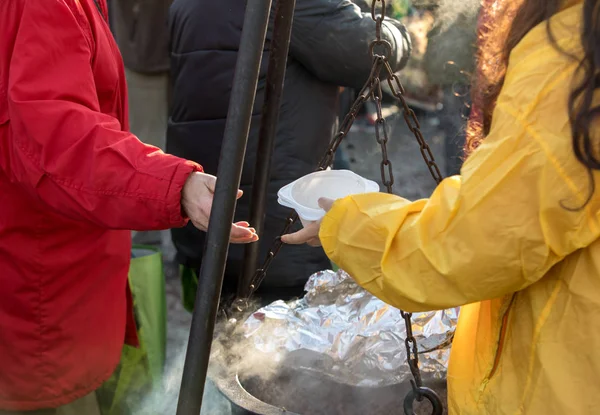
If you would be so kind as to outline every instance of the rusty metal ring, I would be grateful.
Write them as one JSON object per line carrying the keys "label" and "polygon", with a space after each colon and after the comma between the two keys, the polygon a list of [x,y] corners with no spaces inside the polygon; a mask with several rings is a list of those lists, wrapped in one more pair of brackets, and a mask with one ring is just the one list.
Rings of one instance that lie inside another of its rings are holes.
{"label": "rusty metal ring", "polygon": [[439,397],[436,392],[429,388],[425,387],[418,387],[418,388],[410,390],[404,400],[404,411],[405,415],[414,415],[414,410],[413,405],[415,400],[420,401],[424,398],[428,400],[432,405],[433,409],[432,411],[432,415],[443,415],[443,405]]}
{"label": "rusty metal ring", "polygon": [[[381,56],[385,58],[390,58],[392,54],[393,49],[391,43],[386,40],[376,40],[370,43],[369,50],[371,56]],[[375,53],[375,48],[378,46],[382,46],[384,50],[384,54]]]}

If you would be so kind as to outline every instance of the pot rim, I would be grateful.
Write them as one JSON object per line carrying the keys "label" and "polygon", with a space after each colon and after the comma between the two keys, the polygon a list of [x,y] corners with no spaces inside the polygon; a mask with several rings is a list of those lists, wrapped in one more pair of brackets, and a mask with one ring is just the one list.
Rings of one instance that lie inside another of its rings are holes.
{"label": "pot rim", "polygon": [[225,370],[219,370],[209,376],[209,377],[215,384],[220,392],[234,405],[242,409],[250,412],[256,415],[301,415],[294,412],[291,412],[264,402],[260,400],[248,392],[241,383],[239,377],[237,370],[234,377],[233,373]]}

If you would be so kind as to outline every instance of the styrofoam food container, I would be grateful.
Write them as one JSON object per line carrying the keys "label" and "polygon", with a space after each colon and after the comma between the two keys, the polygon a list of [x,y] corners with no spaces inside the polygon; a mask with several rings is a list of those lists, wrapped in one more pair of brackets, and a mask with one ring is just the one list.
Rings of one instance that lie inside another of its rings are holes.
{"label": "styrofoam food container", "polygon": [[340,199],[350,195],[365,193],[379,192],[379,185],[375,182],[364,178],[348,170],[326,170],[309,174],[300,178],[279,190],[278,195],[278,203],[283,206],[291,208],[297,212],[304,226],[319,220],[325,215],[325,211],[319,207],[318,202],[319,198],[328,198],[334,200]]}

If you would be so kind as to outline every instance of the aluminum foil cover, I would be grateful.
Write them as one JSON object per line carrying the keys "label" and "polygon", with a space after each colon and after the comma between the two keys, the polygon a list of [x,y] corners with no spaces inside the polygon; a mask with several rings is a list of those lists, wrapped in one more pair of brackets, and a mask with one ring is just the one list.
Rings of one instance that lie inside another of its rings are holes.
{"label": "aluminum foil cover", "polygon": [[[405,343],[406,331],[404,321],[399,310],[381,301],[359,286],[343,271],[328,271],[318,272],[310,277],[305,287],[306,294],[304,298],[286,303],[280,300],[258,310],[247,319],[243,326],[243,333],[258,352],[270,355],[275,361],[304,366],[310,370],[316,370],[339,381],[357,386],[383,386],[406,381],[412,377],[408,368]],[[458,318],[459,308],[413,314],[413,334],[417,340],[420,352],[429,351],[419,354],[420,368],[423,374],[438,378],[445,377],[450,344]]]}

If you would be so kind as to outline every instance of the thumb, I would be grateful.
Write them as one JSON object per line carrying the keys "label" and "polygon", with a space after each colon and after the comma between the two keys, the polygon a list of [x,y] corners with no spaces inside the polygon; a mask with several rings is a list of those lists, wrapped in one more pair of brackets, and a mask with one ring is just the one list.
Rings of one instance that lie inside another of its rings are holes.
{"label": "thumb", "polygon": [[334,203],[334,200],[327,198],[320,198],[318,201],[319,206],[324,210],[327,212],[330,211]]}
{"label": "thumb", "polygon": [[311,227],[307,227],[300,230],[294,233],[290,234],[282,235],[281,239],[285,244],[294,245],[298,245],[303,244],[315,237],[314,231]]}

